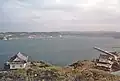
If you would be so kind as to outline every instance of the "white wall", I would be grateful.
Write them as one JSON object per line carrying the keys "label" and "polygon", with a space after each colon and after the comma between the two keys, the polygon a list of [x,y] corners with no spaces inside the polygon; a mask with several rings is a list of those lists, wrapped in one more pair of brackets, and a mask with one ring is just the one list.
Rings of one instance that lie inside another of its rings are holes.
{"label": "white wall", "polygon": [[10,69],[22,69],[26,67],[26,63],[24,64],[10,64]]}

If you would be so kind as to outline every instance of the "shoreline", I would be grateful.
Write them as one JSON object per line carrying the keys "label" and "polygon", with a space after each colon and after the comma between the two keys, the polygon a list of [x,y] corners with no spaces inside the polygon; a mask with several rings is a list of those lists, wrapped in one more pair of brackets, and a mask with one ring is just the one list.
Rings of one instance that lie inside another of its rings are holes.
{"label": "shoreline", "polygon": [[[21,69],[13,70],[3,71],[3,73],[0,73],[0,78],[0,80],[4,81],[3,79],[7,80],[8,81],[36,81],[40,80],[41,81],[52,81],[50,80],[55,81],[77,81],[75,80],[82,81],[116,81],[120,80],[120,76],[114,75],[106,71],[100,70],[95,68],[95,65],[93,61],[87,60],[83,60],[85,61],[78,61],[71,64],[63,67],[59,66],[57,66],[41,61],[34,61],[27,67],[29,68]],[[78,64],[78,66],[76,67],[73,66],[76,64]],[[2,75],[4,75],[4,77],[1,76]],[[24,80],[21,80],[22,79]]]}

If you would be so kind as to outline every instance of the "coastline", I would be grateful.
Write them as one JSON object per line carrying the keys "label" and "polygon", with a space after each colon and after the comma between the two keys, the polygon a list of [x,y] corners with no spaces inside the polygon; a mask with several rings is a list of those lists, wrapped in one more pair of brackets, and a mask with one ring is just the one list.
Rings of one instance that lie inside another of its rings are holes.
{"label": "coastline", "polygon": [[[114,75],[106,71],[100,70],[96,68],[95,67],[95,63],[93,61],[85,60],[83,61],[78,61],[74,63],[63,67],[59,66],[57,66],[41,61],[33,61],[28,67],[28,68],[23,69],[11,70],[0,72],[0,81],[40,81],[38,80],[43,81],[116,81],[120,80],[120,76],[116,75]],[[79,65],[75,68],[74,69],[74,64],[76,63]]]}

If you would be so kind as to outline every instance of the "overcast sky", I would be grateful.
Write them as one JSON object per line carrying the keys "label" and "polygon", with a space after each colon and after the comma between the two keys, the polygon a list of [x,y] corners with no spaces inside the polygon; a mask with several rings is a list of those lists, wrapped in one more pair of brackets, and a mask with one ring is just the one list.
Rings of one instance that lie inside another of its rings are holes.
{"label": "overcast sky", "polygon": [[105,31],[120,31],[120,1],[118,0],[0,0],[0,31],[100,31],[104,30]]}

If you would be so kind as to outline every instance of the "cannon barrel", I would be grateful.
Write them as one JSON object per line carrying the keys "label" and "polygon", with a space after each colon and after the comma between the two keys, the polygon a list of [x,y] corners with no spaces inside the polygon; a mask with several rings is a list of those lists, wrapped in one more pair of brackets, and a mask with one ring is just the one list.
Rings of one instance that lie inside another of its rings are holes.
{"label": "cannon barrel", "polygon": [[109,52],[97,47],[92,47],[95,49],[99,51],[108,55],[110,55],[115,56],[115,55]]}

